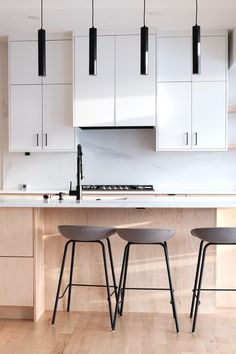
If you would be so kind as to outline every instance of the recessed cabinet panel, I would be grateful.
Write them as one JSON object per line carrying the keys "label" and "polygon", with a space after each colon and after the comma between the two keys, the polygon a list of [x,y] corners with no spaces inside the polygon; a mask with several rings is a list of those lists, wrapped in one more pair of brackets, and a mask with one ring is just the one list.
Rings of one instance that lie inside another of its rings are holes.
{"label": "recessed cabinet panel", "polygon": [[43,150],[71,150],[75,149],[74,129],[72,125],[73,116],[72,91],[72,85],[44,85],[43,88]]}
{"label": "recessed cabinet panel", "polygon": [[224,82],[200,82],[198,83],[193,83],[192,92],[192,117],[193,149],[222,149],[226,148],[226,119],[225,84]]}
{"label": "recessed cabinet panel", "polygon": [[206,37],[201,36],[201,71],[200,75],[192,75],[192,81],[226,81],[226,40],[225,36],[220,36],[212,37],[214,36]]}
{"label": "recessed cabinet panel", "polygon": [[10,150],[14,150],[33,151],[41,150],[42,134],[42,85],[17,85],[15,86],[11,86],[10,91],[10,142],[9,146]]}
{"label": "recessed cabinet panel", "polygon": [[95,126],[110,126],[114,125],[114,42],[114,36],[98,36],[97,41],[97,76],[89,76],[89,41],[88,37],[75,37],[74,49],[75,53],[75,71],[74,108],[74,126],[82,127]]}
{"label": "recessed cabinet panel", "polygon": [[155,54],[155,36],[151,35],[149,37],[149,75],[140,75],[140,36],[117,36],[116,39],[116,125],[121,126],[154,126],[156,123],[156,83]]}
{"label": "recessed cabinet panel", "polygon": [[42,82],[42,78],[38,76],[38,48],[37,41],[21,41],[17,42],[10,42],[9,49],[10,47],[10,84],[39,84]]}
{"label": "recessed cabinet panel", "polygon": [[191,83],[158,83],[158,100],[157,105],[158,109],[157,113],[157,149],[184,150],[191,148]]}
{"label": "recessed cabinet panel", "polygon": [[191,41],[191,37],[168,37],[164,38],[157,38],[157,77],[158,81],[166,82],[181,81],[191,81],[192,74]]}
{"label": "recessed cabinet panel", "polygon": [[73,78],[72,71],[73,66],[72,55],[72,40],[57,40],[51,41],[51,40],[46,42],[46,54],[47,58],[46,67],[46,77],[43,78],[43,84],[61,84],[72,83]]}

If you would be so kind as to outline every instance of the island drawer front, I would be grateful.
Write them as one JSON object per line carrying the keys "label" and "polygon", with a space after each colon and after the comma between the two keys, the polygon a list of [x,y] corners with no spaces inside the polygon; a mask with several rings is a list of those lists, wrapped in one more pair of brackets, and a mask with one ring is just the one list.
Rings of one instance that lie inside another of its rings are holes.
{"label": "island drawer front", "polygon": [[13,257],[0,257],[0,281],[1,285],[0,298],[0,306],[33,306],[33,258]]}
{"label": "island drawer front", "polygon": [[32,208],[1,208],[0,213],[0,256],[12,256],[33,257],[33,212]]}

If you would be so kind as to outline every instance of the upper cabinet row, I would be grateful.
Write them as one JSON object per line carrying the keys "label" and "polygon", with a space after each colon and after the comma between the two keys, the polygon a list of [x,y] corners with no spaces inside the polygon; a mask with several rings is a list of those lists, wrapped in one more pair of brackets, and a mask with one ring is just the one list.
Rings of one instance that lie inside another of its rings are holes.
{"label": "upper cabinet row", "polygon": [[149,61],[150,71],[149,75],[140,75],[140,65],[139,56],[140,40],[139,36],[133,35],[128,36],[99,36],[97,46],[98,50],[97,55],[97,76],[88,76],[89,50],[89,43],[87,37],[74,37],[74,53],[75,57],[74,68],[74,125],[79,127],[100,126],[156,126],[156,76],[155,53],[155,35],[149,36]]}
{"label": "upper cabinet row", "polygon": [[9,108],[10,115],[9,124],[9,150],[14,151],[74,151],[76,146],[75,133],[73,126],[73,78],[72,71],[73,67],[72,54],[72,40],[56,40],[46,42],[47,65],[46,66],[47,76],[42,78],[38,76],[38,52],[37,41],[13,41],[9,42],[9,100],[10,103]]}

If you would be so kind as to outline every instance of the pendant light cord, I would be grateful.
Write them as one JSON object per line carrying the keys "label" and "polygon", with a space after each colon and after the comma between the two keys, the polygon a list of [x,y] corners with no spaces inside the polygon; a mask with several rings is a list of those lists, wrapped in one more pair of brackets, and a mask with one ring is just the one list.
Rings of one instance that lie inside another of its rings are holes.
{"label": "pendant light cord", "polygon": [[144,6],[143,19],[143,23],[145,27],[146,24],[146,0],[144,0]]}
{"label": "pendant light cord", "polygon": [[198,0],[196,0],[196,24],[197,26],[198,18]]}
{"label": "pendant light cord", "polygon": [[43,27],[43,0],[41,0],[41,30]]}
{"label": "pendant light cord", "polygon": [[92,27],[94,27],[94,0],[92,0]]}

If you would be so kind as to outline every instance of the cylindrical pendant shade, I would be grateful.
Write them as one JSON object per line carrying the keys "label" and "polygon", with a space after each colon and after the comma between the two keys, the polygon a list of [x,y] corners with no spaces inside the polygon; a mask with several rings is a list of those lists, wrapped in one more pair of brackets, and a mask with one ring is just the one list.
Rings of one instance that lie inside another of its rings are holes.
{"label": "cylindrical pendant shade", "polygon": [[46,76],[46,32],[45,30],[41,28],[42,29],[38,30],[38,75],[41,76]]}
{"label": "cylindrical pendant shade", "polygon": [[140,71],[141,75],[147,75],[149,72],[149,57],[148,52],[149,48],[148,41],[148,27],[144,26],[142,28],[141,26],[141,31],[140,35],[141,41],[140,46],[141,50],[140,57]]}
{"label": "cylindrical pendant shade", "polygon": [[192,27],[192,56],[193,70],[193,74],[200,74],[201,70],[201,47],[200,49],[201,43],[201,39],[200,26],[196,25]]}
{"label": "cylindrical pendant shade", "polygon": [[92,28],[89,29],[89,75],[97,75],[97,28],[92,27]]}

